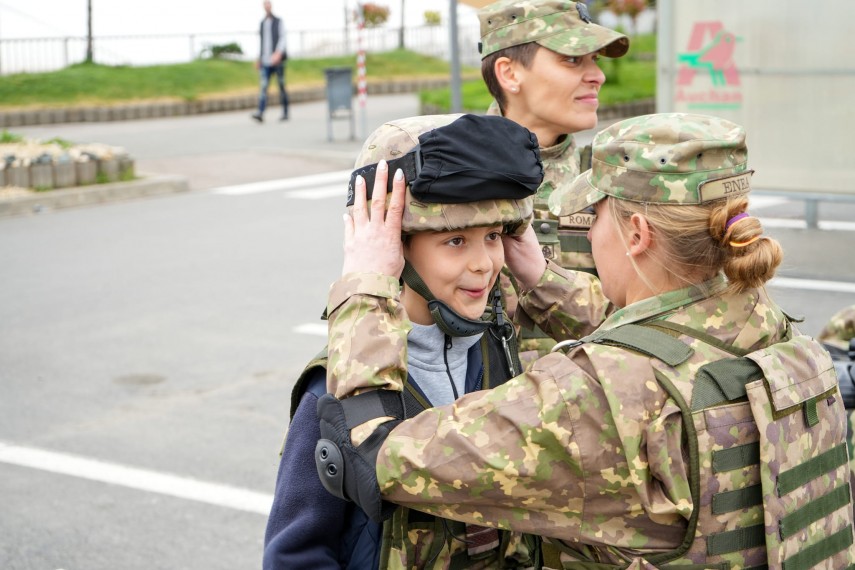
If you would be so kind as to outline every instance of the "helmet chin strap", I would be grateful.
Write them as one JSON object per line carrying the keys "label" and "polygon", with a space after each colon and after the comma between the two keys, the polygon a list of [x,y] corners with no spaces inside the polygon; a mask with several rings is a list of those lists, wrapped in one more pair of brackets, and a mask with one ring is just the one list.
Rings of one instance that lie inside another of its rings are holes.
{"label": "helmet chin strap", "polygon": [[[409,263],[405,261],[402,278],[407,285],[427,301],[429,310],[434,320],[442,332],[453,337],[462,337],[475,335],[487,331],[491,325],[490,321],[471,319],[460,315],[447,304],[435,298],[435,297],[415,270]],[[491,297],[501,307],[500,293],[494,296],[491,291]],[[494,285],[494,291],[499,292]]]}

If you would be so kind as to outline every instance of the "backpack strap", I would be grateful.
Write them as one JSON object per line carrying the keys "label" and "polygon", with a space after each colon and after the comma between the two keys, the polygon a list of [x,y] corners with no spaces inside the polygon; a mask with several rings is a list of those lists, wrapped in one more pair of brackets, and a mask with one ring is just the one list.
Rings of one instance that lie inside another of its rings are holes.
{"label": "backpack strap", "polygon": [[627,324],[608,330],[594,333],[581,339],[579,343],[587,342],[625,348],[656,358],[671,366],[676,366],[684,362],[693,354],[694,350],[683,342],[665,332],[643,325]]}

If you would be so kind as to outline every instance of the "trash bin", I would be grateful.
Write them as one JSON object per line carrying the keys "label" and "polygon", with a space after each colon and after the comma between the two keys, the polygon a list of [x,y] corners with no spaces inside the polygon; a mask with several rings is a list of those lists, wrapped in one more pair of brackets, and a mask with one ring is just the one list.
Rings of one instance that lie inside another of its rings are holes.
{"label": "trash bin", "polygon": [[348,67],[338,67],[324,69],[326,80],[326,96],[328,104],[328,141],[333,141],[332,121],[336,119],[350,119],[350,139],[354,141],[354,116],[352,100],[353,100],[352,68]]}

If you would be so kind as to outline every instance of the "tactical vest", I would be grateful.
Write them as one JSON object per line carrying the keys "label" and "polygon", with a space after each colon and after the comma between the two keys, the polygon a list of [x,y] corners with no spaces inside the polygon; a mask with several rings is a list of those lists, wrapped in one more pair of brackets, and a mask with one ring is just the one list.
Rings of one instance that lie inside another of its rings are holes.
{"label": "tactical vest", "polygon": [[[463,569],[472,570],[503,568],[540,568],[540,537],[521,535],[440,518],[419,511],[399,507],[391,518],[383,523],[379,568],[386,570],[421,568]],[[506,347],[494,330],[490,329],[482,335],[479,346],[482,362],[480,389],[489,389],[504,383],[512,377],[507,354],[513,355],[513,369],[518,373],[520,369],[515,357],[517,350],[515,336],[510,336],[510,346]],[[291,414],[292,419],[310,379],[318,368],[326,369],[327,354],[325,349],[307,365],[292,391]],[[406,417],[414,417],[432,405],[416,387],[409,375],[403,392]]]}
{"label": "tactical vest", "polygon": [[[592,213],[583,212],[557,217],[549,212],[547,198],[539,191],[535,204],[535,218],[531,222],[545,258],[554,262],[566,269],[585,272],[597,275],[592,253],[592,248],[587,235],[595,217]],[[524,353],[521,357],[527,365],[535,359],[548,353],[555,343],[549,336],[533,323],[521,322],[520,335],[520,349]],[[580,171],[585,172],[591,168],[592,154],[591,144],[579,149]]]}
{"label": "tactical vest", "polygon": [[[663,321],[641,325],[626,325],[591,335],[580,341],[621,347],[651,358],[657,382],[681,409],[688,458],[693,509],[682,544],[675,550],[627,560],[623,566],[598,563],[565,548],[573,562],[564,561],[564,569],[605,570],[610,568],[692,570],[761,570],[855,569],[850,479],[843,405],[834,368],[827,352],[810,337],[788,335],[787,340],[748,354],[711,336],[678,324]],[[596,349],[587,352],[596,369],[600,358]],[[691,338],[690,345],[677,338],[683,334]]]}

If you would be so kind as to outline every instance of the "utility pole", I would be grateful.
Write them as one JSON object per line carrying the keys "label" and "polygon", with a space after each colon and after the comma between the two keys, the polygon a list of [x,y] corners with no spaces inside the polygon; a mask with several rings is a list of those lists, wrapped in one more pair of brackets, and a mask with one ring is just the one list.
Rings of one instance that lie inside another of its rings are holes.
{"label": "utility pole", "polygon": [[93,63],[93,46],[92,23],[92,0],[87,0],[87,38],[86,59],[86,63]]}
{"label": "utility pole", "polygon": [[462,111],[461,77],[461,72],[459,48],[457,16],[457,0],[450,0],[450,16],[449,20],[450,34],[450,53],[451,75],[450,83],[451,103],[451,113],[458,113]]}
{"label": "utility pole", "polygon": [[405,0],[401,0],[401,23],[399,33],[399,38],[398,45],[399,49],[404,49],[405,47]]}

